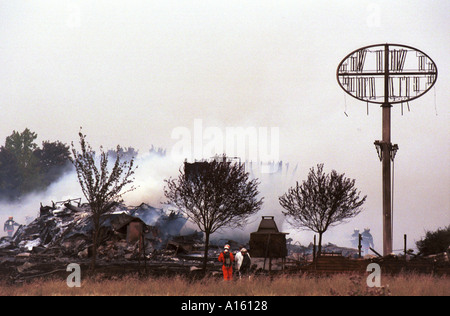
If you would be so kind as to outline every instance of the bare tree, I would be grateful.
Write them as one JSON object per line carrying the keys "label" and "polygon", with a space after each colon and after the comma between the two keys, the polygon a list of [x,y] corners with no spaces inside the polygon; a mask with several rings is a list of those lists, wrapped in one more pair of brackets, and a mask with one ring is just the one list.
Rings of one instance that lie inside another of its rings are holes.
{"label": "bare tree", "polygon": [[[109,165],[108,160],[108,154],[100,146],[100,154],[97,160],[95,153],[91,147],[86,141],[86,135],[83,135],[80,130],[79,134],[80,140],[81,152],[77,152],[72,141],[72,153],[73,157],[70,158],[76,170],[81,189],[89,204],[92,216],[93,230],[93,249],[91,266],[91,270],[95,270],[97,252],[97,248],[100,242],[99,237],[102,215],[106,214],[114,203],[121,202],[124,194],[135,189],[133,185],[127,189],[125,187],[133,182],[133,176],[134,172],[137,167],[134,167],[134,159],[126,160],[121,163],[121,155],[117,154],[113,166]],[[123,152],[121,147],[117,145],[117,153]]]}
{"label": "bare tree", "polygon": [[259,182],[255,179],[249,181],[249,175],[245,170],[243,164],[227,162],[224,155],[222,161],[202,162],[191,164],[185,163],[184,171],[180,170],[178,178],[165,180],[167,184],[164,190],[168,203],[175,206],[192,221],[196,224],[201,231],[205,233],[205,246],[203,268],[206,272],[210,235],[222,228],[228,227],[233,228],[242,227],[246,225],[248,217],[260,210],[263,201],[257,197],[259,193],[257,189]]}
{"label": "bare tree", "polygon": [[322,235],[328,228],[343,222],[347,219],[357,216],[362,210],[361,206],[365,203],[366,197],[360,198],[360,194],[355,187],[355,180],[350,179],[345,177],[345,174],[339,174],[334,170],[329,174],[323,173],[323,164],[317,164],[317,171],[311,168],[307,179],[301,185],[297,182],[295,187],[290,188],[283,196],[279,197],[279,202],[284,209],[283,214],[287,217],[287,221],[296,228],[307,228],[319,234],[318,254],[321,254]]}

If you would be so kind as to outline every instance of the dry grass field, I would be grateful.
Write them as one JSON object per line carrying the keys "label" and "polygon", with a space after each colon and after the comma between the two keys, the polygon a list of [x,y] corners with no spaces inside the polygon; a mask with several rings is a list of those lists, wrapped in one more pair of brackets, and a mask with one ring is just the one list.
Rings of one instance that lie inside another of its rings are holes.
{"label": "dry grass field", "polygon": [[183,277],[157,278],[140,278],[136,276],[128,276],[118,279],[107,279],[99,277],[82,280],[81,288],[69,288],[63,279],[38,280],[18,285],[9,285],[0,282],[0,296],[7,296],[330,296],[368,296],[373,295],[410,296],[450,296],[450,276],[441,277],[428,275],[408,274],[382,277],[381,282],[382,288],[369,288],[366,283],[366,277],[361,275],[340,274],[327,277],[322,277],[303,275],[281,275],[273,277],[254,277],[249,280],[234,280],[228,283],[216,278],[208,278],[200,280],[189,280]]}

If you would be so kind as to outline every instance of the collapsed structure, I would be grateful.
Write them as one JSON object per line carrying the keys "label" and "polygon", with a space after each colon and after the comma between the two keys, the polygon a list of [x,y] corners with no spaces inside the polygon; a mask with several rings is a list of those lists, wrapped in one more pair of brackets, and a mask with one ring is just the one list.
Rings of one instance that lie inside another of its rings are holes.
{"label": "collapsed structure", "polygon": [[[130,207],[116,203],[111,205],[107,213],[102,216],[97,253],[98,259],[103,263],[115,264],[117,270],[125,271],[127,266],[131,266],[131,271],[135,271],[135,264],[148,259],[151,265],[163,273],[173,272],[178,273],[197,271],[197,266],[203,259],[204,242],[203,233],[192,230],[182,230],[188,220],[179,213],[153,207],[144,203],[136,207]],[[27,225],[21,225],[13,236],[0,238],[0,274],[15,279],[25,276],[41,275],[42,271],[57,268],[61,271],[61,265],[73,262],[87,262],[91,256],[93,223],[89,206],[72,200],[50,206],[41,206],[39,216]],[[292,239],[286,239],[287,234],[279,231],[273,216],[263,216],[257,231],[250,234],[250,242],[226,240],[225,243],[230,244],[233,251],[237,251],[242,247],[249,249],[252,260],[252,270],[281,270],[294,268],[298,271],[330,272],[337,271],[356,271],[365,272],[367,261],[349,259],[357,255],[357,249],[344,248],[331,244],[323,246],[323,255],[313,262],[313,245],[306,247],[292,243]],[[373,259],[387,269],[392,271],[409,269],[430,272],[439,272],[442,267],[449,271],[448,256],[441,260],[434,258],[431,266],[429,261],[417,260],[405,261],[383,257]],[[224,244],[210,245],[208,269],[214,273],[220,273],[220,264],[216,259]],[[44,267],[36,268],[43,263],[52,264]]]}
{"label": "collapsed structure", "polygon": [[[90,254],[93,227],[89,205],[74,205],[72,199],[58,205],[54,204],[50,206],[41,206],[39,216],[29,224],[20,226],[12,238],[0,238],[0,254],[13,256],[23,253],[38,254],[42,253],[51,254],[55,256],[73,258],[87,258]],[[139,254],[136,252],[137,242],[142,241],[144,254],[151,254],[154,250],[161,249],[166,245],[168,239],[172,236],[178,235],[187,220],[178,213],[158,209],[144,203],[136,207],[128,207],[116,203],[111,205],[107,213],[101,216],[98,254],[100,258],[109,259],[125,258],[129,259]]]}

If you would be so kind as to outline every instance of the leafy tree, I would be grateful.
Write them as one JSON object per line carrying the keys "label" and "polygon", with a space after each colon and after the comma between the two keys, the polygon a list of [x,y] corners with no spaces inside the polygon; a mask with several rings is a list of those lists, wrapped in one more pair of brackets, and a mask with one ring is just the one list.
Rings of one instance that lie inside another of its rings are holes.
{"label": "leafy tree", "polygon": [[40,172],[42,176],[42,180],[44,187],[46,187],[58,179],[62,174],[66,170],[70,164],[70,147],[67,145],[58,141],[53,142],[47,141],[42,142],[42,148],[37,148],[34,153],[37,158],[39,162]]}
{"label": "leafy tree", "polygon": [[300,228],[307,228],[319,234],[318,255],[321,254],[322,235],[328,228],[343,222],[347,219],[357,216],[362,210],[361,206],[365,203],[366,197],[360,198],[360,194],[355,187],[355,180],[347,179],[344,174],[339,174],[334,170],[329,174],[325,174],[323,170],[323,164],[317,164],[317,170],[311,168],[307,179],[301,185],[297,182],[295,187],[290,188],[283,196],[279,197],[279,202],[284,209],[283,213],[287,218],[288,222],[295,227]]}
{"label": "leafy tree", "polygon": [[202,162],[191,164],[185,163],[184,172],[180,168],[180,173],[177,179],[171,178],[165,181],[167,185],[164,190],[168,203],[179,208],[181,212],[196,224],[201,231],[205,233],[205,246],[203,268],[206,272],[210,235],[222,228],[227,227],[235,228],[244,226],[249,216],[256,213],[262,206],[262,199],[257,198],[259,193],[257,189],[259,182],[255,179],[249,181],[249,174],[245,172],[244,165],[227,162],[224,154],[222,161]]}
{"label": "leafy tree", "polygon": [[428,255],[441,253],[450,250],[450,225],[445,228],[440,228],[434,232],[430,231],[426,231],[426,236],[422,239],[416,242],[416,245],[420,253],[424,255]]}
{"label": "leafy tree", "polygon": [[35,141],[38,135],[27,128],[21,133],[14,131],[11,135],[6,138],[4,147],[15,159],[18,173],[20,176],[18,180],[19,181],[18,190],[19,190],[18,195],[21,195],[30,191],[40,182],[39,173],[39,166],[38,159],[35,157],[34,152],[38,146]]}
{"label": "leafy tree", "polygon": [[[79,134],[81,151],[78,153],[72,141],[72,154],[71,161],[75,167],[81,189],[89,204],[93,226],[93,249],[91,266],[91,270],[95,270],[97,249],[100,242],[99,238],[102,215],[105,215],[116,202],[121,202],[124,194],[135,189],[133,185],[126,190],[127,185],[132,184],[135,170],[134,163],[134,159],[121,161],[121,154],[117,155],[111,170],[108,161],[108,155],[101,146],[99,158],[97,160],[95,153],[90,145],[86,142],[86,135],[83,135],[80,130]],[[119,145],[117,147],[117,153],[123,152]]]}
{"label": "leafy tree", "polygon": [[35,141],[37,137],[36,133],[32,132],[27,128],[21,133],[13,131],[12,135],[7,137],[5,143],[5,148],[11,152],[17,159],[20,168],[24,168],[28,166],[33,159],[33,154],[34,150],[38,147]]}
{"label": "leafy tree", "polygon": [[0,148],[0,198],[4,198],[8,197],[11,199],[16,199],[20,190],[21,182],[21,176],[19,172],[17,161],[15,156],[2,145]]}
{"label": "leafy tree", "polygon": [[50,184],[59,178],[70,163],[69,157],[70,155],[69,146],[58,141],[54,142],[46,141],[42,142],[42,148],[39,148],[35,142],[38,135],[27,128],[21,133],[15,131],[5,139],[5,145],[0,147],[0,197],[12,200],[17,199],[31,191],[42,190],[46,189]]}

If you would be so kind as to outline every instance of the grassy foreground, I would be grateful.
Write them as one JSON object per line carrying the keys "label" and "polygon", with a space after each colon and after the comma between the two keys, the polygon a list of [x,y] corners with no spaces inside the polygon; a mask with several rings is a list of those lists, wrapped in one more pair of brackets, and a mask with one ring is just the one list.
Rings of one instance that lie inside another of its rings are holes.
{"label": "grassy foreground", "polygon": [[64,280],[59,279],[45,280],[36,280],[28,283],[17,285],[8,285],[0,282],[0,296],[70,296],[74,295],[87,296],[150,296],[154,295],[161,296],[241,296],[287,296],[362,295],[424,296],[450,296],[450,277],[446,276],[441,277],[428,275],[408,274],[382,277],[381,282],[382,288],[369,288],[366,283],[366,276],[342,274],[326,277],[319,277],[304,275],[282,275],[274,277],[254,277],[249,280],[234,280],[228,283],[216,278],[191,281],[183,277],[157,278],[141,278],[133,276],[129,276],[114,280],[97,278],[82,280],[80,288],[69,288]]}

